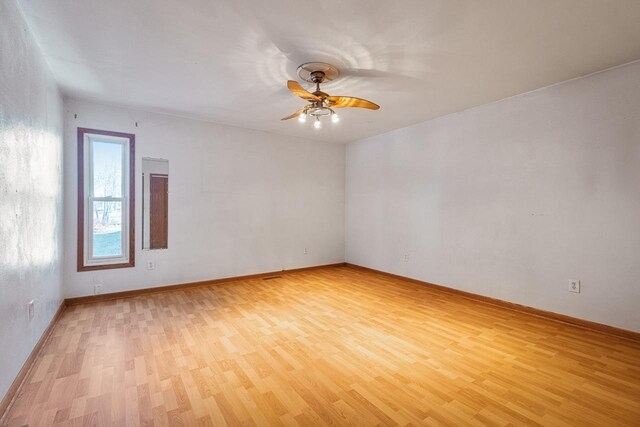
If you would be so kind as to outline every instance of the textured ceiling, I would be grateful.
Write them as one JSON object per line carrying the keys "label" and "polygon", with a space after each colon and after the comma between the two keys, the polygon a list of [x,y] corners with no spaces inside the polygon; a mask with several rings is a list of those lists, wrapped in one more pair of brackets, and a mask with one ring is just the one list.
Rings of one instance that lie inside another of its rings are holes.
{"label": "textured ceiling", "polygon": [[[386,1],[218,0],[18,0],[64,94],[73,97],[196,118],[243,127],[334,142],[344,142],[362,138],[556,83],[640,58],[640,1],[634,0],[422,0]],[[286,90],[286,80],[296,78],[296,66],[307,61],[327,61],[342,69],[344,76],[322,88],[331,94],[367,98],[381,105],[380,111],[342,110],[340,124],[327,123],[318,131],[310,124],[278,120],[305,105]]]}

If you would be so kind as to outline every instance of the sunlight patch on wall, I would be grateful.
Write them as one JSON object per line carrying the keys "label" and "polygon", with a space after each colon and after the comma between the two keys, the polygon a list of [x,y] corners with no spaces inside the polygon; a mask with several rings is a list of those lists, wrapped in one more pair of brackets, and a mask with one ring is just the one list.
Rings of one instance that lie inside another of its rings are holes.
{"label": "sunlight patch on wall", "polygon": [[61,146],[56,135],[48,131],[31,127],[27,123],[22,122],[1,130],[0,163],[2,167],[0,171],[0,232],[2,238],[0,242],[0,264],[3,270],[19,270],[23,268],[44,267],[51,264],[58,259],[57,246],[58,203],[61,198]]}

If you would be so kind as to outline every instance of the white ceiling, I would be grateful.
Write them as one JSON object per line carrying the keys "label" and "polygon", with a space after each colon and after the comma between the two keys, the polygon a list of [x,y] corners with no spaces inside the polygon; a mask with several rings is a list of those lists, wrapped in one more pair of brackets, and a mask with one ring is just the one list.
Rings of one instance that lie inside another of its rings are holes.
{"label": "white ceiling", "polygon": [[[326,0],[322,1],[276,0],[19,0],[60,86],[67,96],[202,119],[226,124],[334,142],[351,141],[556,83],[640,58],[640,0],[403,0]],[[305,104],[286,90],[286,80],[296,78],[296,66],[307,61],[328,61],[342,70],[344,77],[323,87],[329,94],[354,96],[369,99],[381,105],[378,111],[354,109],[340,111],[343,120],[335,126],[328,122],[320,131],[294,121],[279,121]]]}

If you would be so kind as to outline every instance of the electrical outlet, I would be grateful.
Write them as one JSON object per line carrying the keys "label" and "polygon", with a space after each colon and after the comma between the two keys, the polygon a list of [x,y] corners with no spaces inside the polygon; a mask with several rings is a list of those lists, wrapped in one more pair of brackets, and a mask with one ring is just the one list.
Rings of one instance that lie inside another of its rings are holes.
{"label": "electrical outlet", "polygon": [[147,261],[147,270],[154,270],[156,265],[155,262],[156,261]]}
{"label": "electrical outlet", "polygon": [[409,262],[409,254],[404,254],[404,262]]}
{"label": "electrical outlet", "polygon": [[304,253],[305,255],[308,254],[308,248],[305,247],[304,249]]}
{"label": "electrical outlet", "polygon": [[580,280],[569,280],[569,284],[568,288],[569,292],[580,293]]}
{"label": "electrical outlet", "polygon": [[34,315],[34,300],[31,300],[28,304],[28,319],[31,320],[33,319]]}
{"label": "electrical outlet", "polygon": [[94,295],[98,295],[102,294],[102,284],[94,284]]}

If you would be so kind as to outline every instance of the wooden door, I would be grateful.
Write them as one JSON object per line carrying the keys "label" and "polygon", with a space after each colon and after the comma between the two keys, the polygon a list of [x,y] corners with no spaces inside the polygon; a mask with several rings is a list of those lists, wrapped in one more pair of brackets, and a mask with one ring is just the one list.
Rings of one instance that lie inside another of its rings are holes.
{"label": "wooden door", "polygon": [[162,249],[168,247],[168,175],[150,174],[150,249]]}

